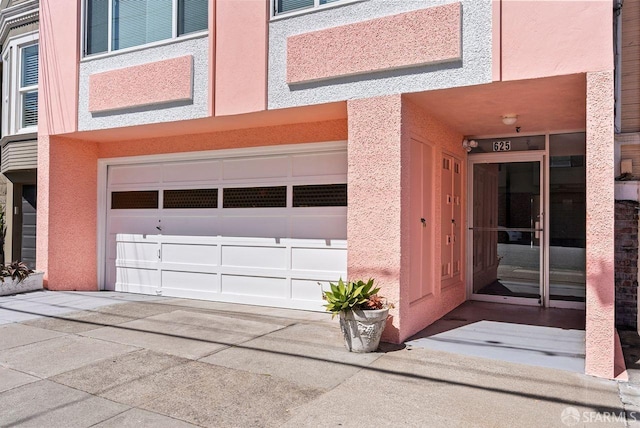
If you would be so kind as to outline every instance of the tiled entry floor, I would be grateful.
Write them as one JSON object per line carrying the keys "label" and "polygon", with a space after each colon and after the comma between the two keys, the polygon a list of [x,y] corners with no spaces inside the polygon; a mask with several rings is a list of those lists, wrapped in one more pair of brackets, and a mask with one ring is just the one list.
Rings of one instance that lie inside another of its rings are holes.
{"label": "tiled entry floor", "polygon": [[584,311],[567,309],[546,309],[537,307],[510,305],[494,303],[467,301],[433,324],[412,337],[406,343],[407,347],[429,349],[530,365],[584,373],[585,343],[585,333],[584,329],[585,315]]}

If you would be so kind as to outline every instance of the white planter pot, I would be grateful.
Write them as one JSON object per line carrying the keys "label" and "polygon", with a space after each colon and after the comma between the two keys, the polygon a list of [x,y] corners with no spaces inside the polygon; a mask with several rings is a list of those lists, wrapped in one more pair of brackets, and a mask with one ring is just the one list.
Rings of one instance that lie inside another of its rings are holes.
{"label": "white planter pot", "polygon": [[349,351],[359,353],[370,352],[374,352],[378,347],[382,333],[385,327],[389,309],[367,310],[356,309],[347,311],[340,312],[340,324],[345,340],[345,346]]}
{"label": "white planter pot", "polygon": [[0,282],[0,296],[17,294],[30,291],[41,290],[43,287],[43,276],[44,272],[34,272],[28,276],[25,280],[19,283],[10,277],[4,277],[4,282]]}

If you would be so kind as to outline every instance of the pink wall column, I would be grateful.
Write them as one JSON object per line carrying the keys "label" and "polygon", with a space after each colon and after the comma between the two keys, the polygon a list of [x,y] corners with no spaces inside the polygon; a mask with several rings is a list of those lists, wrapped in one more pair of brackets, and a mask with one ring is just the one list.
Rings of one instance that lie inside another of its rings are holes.
{"label": "pink wall column", "polygon": [[47,288],[57,290],[97,290],[96,239],[97,217],[97,159],[98,147],[96,143],[51,136],[39,136],[38,201],[44,203],[38,206],[37,268],[46,271]]}
{"label": "pink wall column", "polygon": [[78,93],[79,59],[80,51],[79,42],[80,0],[40,0],[40,6],[39,89],[39,108],[38,131],[39,135],[51,135],[75,132],[77,128]]}
{"label": "pink wall column", "polygon": [[348,258],[348,278],[352,280],[374,278],[382,288],[381,293],[397,306],[391,312],[392,322],[387,324],[384,340],[398,343],[400,339],[398,312],[400,293],[401,275],[407,274],[401,267],[401,143],[401,95],[348,101],[348,192],[349,208],[347,216]]}
{"label": "pink wall column", "polygon": [[265,0],[216,0],[215,73],[215,115],[220,116],[246,113],[266,110],[267,92],[268,8],[269,2]]}
{"label": "pink wall column", "polygon": [[587,131],[586,158],[587,180],[587,223],[586,260],[587,272],[586,307],[586,374],[608,378],[614,378],[615,330],[614,301],[615,297],[614,278],[614,155],[613,71],[587,73]]}
{"label": "pink wall column", "polygon": [[50,200],[49,195],[49,171],[50,161],[49,157],[50,139],[48,135],[38,134],[38,158],[37,181],[37,213],[36,236],[36,268],[45,272],[44,279],[44,285],[47,286],[48,280],[48,273],[47,271],[49,263],[48,255],[49,235],[49,205]]}
{"label": "pink wall column", "polygon": [[[95,246],[87,245],[81,230],[68,229],[64,215],[58,215],[60,208],[68,204],[81,212],[95,203],[95,186],[90,194],[74,193],[87,187],[82,180],[68,182],[69,187],[57,188],[55,178],[60,178],[59,160],[57,142],[51,135],[75,132],[77,128],[78,94],[80,0],[40,0],[39,88],[38,133],[38,211],[36,252],[37,256],[36,267],[45,271],[45,284],[55,288],[59,285],[50,280],[56,276],[50,269],[54,264],[68,275],[88,280],[78,282],[78,289],[96,289],[95,275],[83,276],[80,272],[90,272],[95,263],[94,257],[86,257],[87,254],[95,254]],[[95,163],[88,165],[75,164],[69,159],[62,158],[62,165],[80,171],[86,167],[95,169]],[[69,250],[58,253],[56,249],[63,242],[69,244]],[[65,235],[58,232],[60,225],[69,233]],[[95,239],[95,228],[93,238],[89,237],[89,242]],[[50,193],[53,188],[56,194]]]}

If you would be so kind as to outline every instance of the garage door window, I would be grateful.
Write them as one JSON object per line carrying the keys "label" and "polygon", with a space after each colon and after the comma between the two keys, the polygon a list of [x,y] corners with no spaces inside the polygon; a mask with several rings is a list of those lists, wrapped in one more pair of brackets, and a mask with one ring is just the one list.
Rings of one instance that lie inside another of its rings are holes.
{"label": "garage door window", "polygon": [[223,208],[286,208],[286,186],[273,186],[271,187],[257,187],[235,188],[225,188],[223,191]]}
{"label": "garage door window", "polygon": [[163,193],[163,208],[168,209],[187,209],[210,208],[217,208],[218,204],[218,189],[199,189],[177,190],[165,190]]}
{"label": "garage door window", "polygon": [[347,184],[331,184],[329,185],[307,185],[293,186],[293,207],[328,207],[347,206]]}
{"label": "garage door window", "polygon": [[121,191],[119,192],[112,192],[111,197],[111,209],[158,209],[158,191]]}

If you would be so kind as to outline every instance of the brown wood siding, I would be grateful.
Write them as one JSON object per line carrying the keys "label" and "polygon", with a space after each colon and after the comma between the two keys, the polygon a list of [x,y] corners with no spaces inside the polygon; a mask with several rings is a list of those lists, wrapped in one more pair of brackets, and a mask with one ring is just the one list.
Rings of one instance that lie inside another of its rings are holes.
{"label": "brown wood siding", "polygon": [[621,118],[622,132],[640,132],[640,0],[625,0],[623,5],[622,14],[622,25],[621,29],[622,33],[621,74]]}

